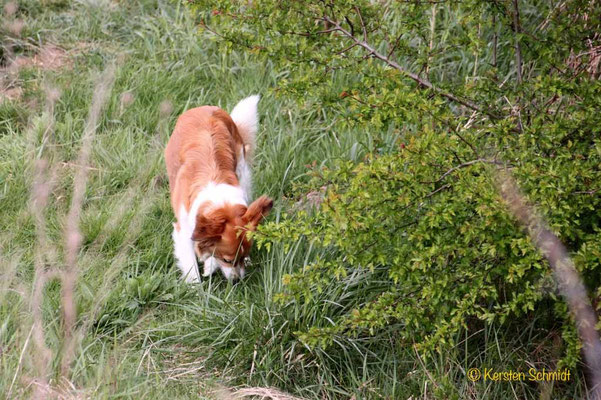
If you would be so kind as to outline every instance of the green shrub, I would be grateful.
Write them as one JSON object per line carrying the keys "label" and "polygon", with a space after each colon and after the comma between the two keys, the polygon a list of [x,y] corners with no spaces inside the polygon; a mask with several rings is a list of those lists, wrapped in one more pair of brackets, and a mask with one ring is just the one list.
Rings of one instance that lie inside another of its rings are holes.
{"label": "green shrub", "polygon": [[[280,219],[263,226],[256,236],[260,245],[269,248],[279,243],[289,248],[306,239],[321,254],[285,277],[286,290],[279,297],[285,304],[316,303],[325,289],[345,284],[356,271],[368,271],[369,287],[350,299],[340,299],[340,307],[297,334],[307,346],[327,346],[340,337],[370,338],[394,323],[405,343],[417,343],[426,354],[450,348],[461,329],[477,329],[482,321],[503,323],[530,312],[555,313],[546,300],[559,301],[548,265],[506,209],[497,192],[494,169],[509,168],[525,192],[573,254],[577,266],[591,290],[599,286],[601,202],[601,116],[601,91],[592,43],[599,28],[601,10],[585,1],[568,1],[562,9],[540,1],[505,2],[476,1],[431,3],[415,2],[332,1],[328,2],[276,1],[249,2],[197,0],[193,2],[201,25],[213,33],[225,49],[245,49],[274,63],[282,72],[276,93],[296,99],[301,108],[314,108],[332,133],[349,128],[363,130],[375,142],[365,147],[374,150],[359,162],[340,161],[330,168],[316,166],[288,197],[299,203]],[[563,336],[570,345],[563,360],[573,366],[578,355],[573,326],[567,325]],[[316,208],[306,205],[308,197],[320,199]],[[556,315],[566,319],[565,307],[557,307]]]}

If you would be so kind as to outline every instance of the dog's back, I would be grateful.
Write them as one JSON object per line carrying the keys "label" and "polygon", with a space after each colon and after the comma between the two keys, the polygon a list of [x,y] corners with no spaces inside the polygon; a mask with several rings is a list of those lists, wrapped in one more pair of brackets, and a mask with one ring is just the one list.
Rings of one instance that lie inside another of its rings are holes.
{"label": "dog's back", "polygon": [[[238,158],[244,155],[245,145],[237,128],[231,117],[223,110],[214,106],[204,106],[188,110],[179,117],[173,132],[165,150],[165,157],[171,193],[177,195],[173,198],[174,212],[178,211],[176,206],[183,203],[189,209],[189,197],[194,190],[211,182],[224,183],[235,185],[239,184],[236,169]],[[180,193],[184,188],[188,188],[187,193]]]}
{"label": "dog's back", "polygon": [[254,140],[257,128],[257,103],[260,96],[251,96],[238,103],[230,115],[220,108],[212,106],[203,106],[186,111],[179,118],[165,150],[165,159],[169,180],[172,206],[177,220],[173,230],[174,250],[178,265],[187,281],[193,282],[199,279],[196,254],[205,262],[204,274],[210,274],[219,267],[228,279],[244,277],[244,261],[250,249],[251,240],[239,232],[253,231],[272,206],[273,201],[265,195],[249,204],[251,193],[251,180],[249,156],[254,149]]}

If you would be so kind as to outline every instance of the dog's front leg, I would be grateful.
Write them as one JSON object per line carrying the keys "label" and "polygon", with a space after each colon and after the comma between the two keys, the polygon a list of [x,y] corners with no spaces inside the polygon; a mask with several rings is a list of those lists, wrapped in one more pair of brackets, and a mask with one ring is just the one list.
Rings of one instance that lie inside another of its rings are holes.
{"label": "dog's front leg", "polygon": [[220,267],[219,263],[215,257],[209,256],[204,261],[203,277],[207,277],[211,275],[217,271]]}
{"label": "dog's front leg", "polygon": [[203,273],[203,277],[207,277],[213,274],[220,267],[218,262],[216,258],[211,255],[211,253],[206,252],[204,253],[195,246],[196,255],[198,256],[199,261],[204,263]]}
{"label": "dog's front leg", "polygon": [[191,239],[191,234],[180,227],[179,232],[175,223],[172,236],[174,243],[174,253],[177,260],[177,266],[181,271],[186,282],[191,283],[199,282],[200,279],[194,246],[194,243]]}

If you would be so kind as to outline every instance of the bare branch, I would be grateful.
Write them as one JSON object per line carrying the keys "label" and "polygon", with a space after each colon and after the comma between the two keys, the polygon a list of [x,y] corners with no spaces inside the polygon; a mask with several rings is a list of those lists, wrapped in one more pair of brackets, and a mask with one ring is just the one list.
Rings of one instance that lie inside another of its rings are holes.
{"label": "bare branch", "polygon": [[351,33],[354,37],[355,32],[354,30],[354,26],[350,20],[346,15],[345,18],[345,19],[347,23],[351,29]]}
{"label": "bare branch", "polygon": [[472,165],[481,163],[485,164],[502,165],[506,165],[502,161],[482,159],[471,160],[472,161],[465,162],[452,168],[447,171],[436,180],[434,181],[425,181],[420,183],[437,183],[441,181],[449,175],[458,170]]}
{"label": "bare branch", "polygon": [[500,117],[490,111],[483,108],[469,100],[461,98],[434,86],[433,84],[426,79],[421,78],[416,74],[406,70],[399,64],[375,50],[370,44],[365,41],[357,39],[353,34],[344,28],[337,22],[325,15],[322,19],[330,23],[338,31],[366,50],[368,51],[368,56],[372,56],[384,62],[419,84],[433,91],[437,94],[471,109],[485,114],[494,119],[498,119]]}
{"label": "bare branch", "polygon": [[398,46],[400,42],[400,40],[402,36],[402,34],[399,34],[396,39],[394,44],[391,48],[387,55],[387,58],[390,58]]}
{"label": "bare branch", "polygon": [[[306,37],[310,37],[315,35],[331,33],[332,32],[337,31],[337,29],[335,28],[330,28],[315,32],[303,32],[285,31],[282,33],[288,34]],[[211,31],[208,28],[206,29],[213,33],[215,32]]]}
{"label": "bare branch", "polygon": [[424,197],[427,198],[431,197],[434,195],[439,192],[447,189],[451,187],[451,185],[447,183],[448,184],[445,184],[436,189]]}
{"label": "bare branch", "polygon": [[367,42],[367,32],[365,24],[361,13],[358,7],[356,6],[355,5],[355,10],[357,13],[359,17],[363,34],[363,38],[364,42]]}
{"label": "bare branch", "polygon": [[601,188],[596,188],[598,189],[594,189],[586,191],[576,191],[571,194],[581,194],[592,195],[600,191],[601,189]]}
{"label": "bare branch", "polygon": [[357,46],[357,44],[356,43],[352,43],[351,45],[336,53],[338,54],[340,54],[338,55],[343,54],[348,51]]}

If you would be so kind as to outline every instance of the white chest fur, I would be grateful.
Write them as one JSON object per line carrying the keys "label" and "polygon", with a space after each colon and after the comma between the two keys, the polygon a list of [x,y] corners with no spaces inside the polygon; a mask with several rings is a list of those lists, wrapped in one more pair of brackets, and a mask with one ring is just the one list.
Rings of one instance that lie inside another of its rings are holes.
{"label": "white chest fur", "polygon": [[194,247],[194,243],[191,238],[195,228],[197,214],[201,205],[208,203],[210,208],[222,206],[227,203],[247,205],[246,194],[241,187],[234,186],[226,184],[218,184],[211,182],[197,194],[189,210],[186,210],[183,204],[180,207],[178,215],[179,231],[175,230],[175,223],[172,236],[174,241],[174,252],[177,259],[177,265],[182,272],[186,282],[198,282],[200,277]]}

